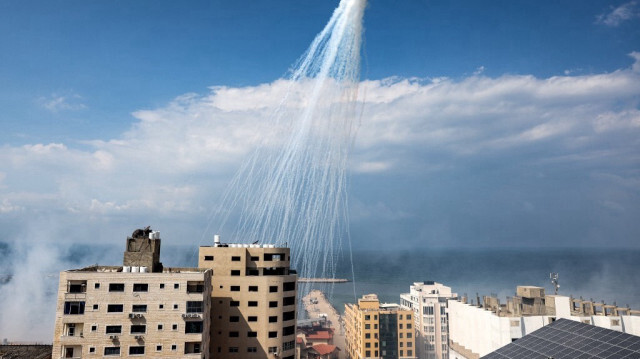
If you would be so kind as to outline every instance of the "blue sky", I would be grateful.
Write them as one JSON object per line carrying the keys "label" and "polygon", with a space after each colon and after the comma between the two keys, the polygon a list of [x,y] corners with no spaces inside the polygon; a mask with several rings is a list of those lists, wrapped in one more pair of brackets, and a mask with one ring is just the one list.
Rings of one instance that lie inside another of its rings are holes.
{"label": "blue sky", "polygon": [[[637,247],[640,189],[638,167],[640,40],[640,4],[636,1],[393,1],[371,0],[366,11],[362,80],[368,95],[352,161],[352,233],[357,246],[397,236],[399,246],[515,246],[566,245]],[[68,235],[78,222],[105,233],[102,239],[118,243],[127,228],[161,221],[175,237],[199,237],[211,204],[253,144],[248,140],[257,121],[276,103],[283,77],[329,18],[338,1],[253,0],[249,1],[0,1],[0,195],[0,220],[7,242],[45,224]],[[126,175],[141,166],[152,176],[132,180]],[[79,235],[69,235],[69,241],[84,239]]]}

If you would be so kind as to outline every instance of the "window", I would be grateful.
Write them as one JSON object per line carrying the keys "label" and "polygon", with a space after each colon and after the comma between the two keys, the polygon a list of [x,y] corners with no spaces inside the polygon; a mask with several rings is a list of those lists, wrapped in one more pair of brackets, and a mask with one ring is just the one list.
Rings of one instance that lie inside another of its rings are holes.
{"label": "window", "polygon": [[191,282],[187,282],[187,293],[203,293],[204,291],[204,282],[196,281],[189,281]]}
{"label": "window", "polygon": [[276,307],[278,307],[278,302],[276,301],[270,301],[269,303],[269,307],[271,308]]}
{"label": "window", "polygon": [[241,257],[239,256],[232,256],[232,261],[241,261]]}
{"label": "window", "polygon": [[230,317],[229,321],[232,322],[239,322],[239,316],[230,316]]}
{"label": "window", "polygon": [[162,351],[162,345],[157,345],[156,347],[156,351]]}
{"label": "window", "polygon": [[289,296],[291,297],[287,297],[283,298],[283,305],[285,306],[290,305],[294,305],[295,303],[295,296]]}
{"label": "window", "polygon": [[231,276],[240,276],[240,270],[231,270],[230,273]]}
{"label": "window", "polygon": [[65,302],[64,313],[64,314],[75,315],[79,315],[84,314],[85,306],[85,302],[83,301],[68,301],[70,302]]}
{"label": "window", "polygon": [[177,345],[175,344],[174,344],[171,346],[171,350],[174,351],[178,350],[177,349]]}
{"label": "window", "polygon": [[97,332],[97,325],[92,325],[91,327],[91,331],[95,332],[96,330]]}
{"label": "window", "polygon": [[250,259],[252,261],[258,261],[260,260],[259,257],[260,256],[251,256]]}
{"label": "window", "polygon": [[230,307],[238,307],[240,303],[239,301],[230,301]]}
{"label": "window", "polygon": [[399,329],[403,329],[403,325],[401,322],[399,325]]}
{"label": "window", "polygon": [[146,331],[146,325],[131,325],[130,333],[133,334],[144,334]]}
{"label": "window", "polygon": [[249,316],[248,318],[248,322],[256,322],[258,321],[258,317],[256,316]]}
{"label": "window", "polygon": [[365,352],[365,356],[368,357],[372,356],[371,355],[371,351],[370,350],[366,350]]}
{"label": "window", "polygon": [[365,337],[366,339],[370,339],[370,333],[365,333]]}
{"label": "window", "polygon": [[[100,283],[95,283],[94,286],[95,289],[99,289],[100,287]],[[94,349],[95,351],[95,348]]]}
{"label": "window", "polygon": [[200,353],[201,353],[201,343],[199,342],[186,342],[185,345],[185,354]]}
{"label": "window", "polygon": [[412,324],[408,323],[406,325],[406,329],[412,329]]}
{"label": "window", "polygon": [[283,328],[283,336],[293,335],[295,332],[295,326],[288,326]]}
{"label": "window", "polygon": [[203,321],[189,321],[185,322],[185,333],[189,334],[192,333],[202,333],[203,331]]}
{"label": "window", "polygon": [[129,349],[129,355],[141,355],[145,354],[145,347],[143,346],[130,346]]}
{"label": "window", "polygon": [[365,348],[370,348],[371,346],[372,345],[368,342],[365,343]]}
{"label": "window", "polygon": [[204,257],[204,261],[212,261],[214,260],[214,256],[210,255],[205,255]]}
{"label": "window", "polygon": [[406,335],[407,338],[412,338],[412,333],[410,332],[409,331]]}
{"label": "window", "polygon": [[107,308],[107,312],[111,313],[118,312],[123,312],[123,304],[109,304]]}
{"label": "window", "polygon": [[291,350],[295,348],[295,339],[294,341],[284,342],[282,347],[283,351]]}
{"label": "window", "polygon": [[277,338],[277,331],[269,331],[268,334],[268,338]]}
{"label": "window", "polygon": [[[124,292],[124,283],[110,283],[109,286],[109,291],[112,292]],[[118,349],[119,351],[119,348]]]}
{"label": "window", "polygon": [[179,289],[180,286],[179,283],[174,283],[174,289]]}
{"label": "window", "polygon": [[230,292],[231,291],[239,292],[240,290],[240,286],[231,286],[230,288]]}
{"label": "window", "polygon": [[176,324],[172,324],[172,330],[174,330],[174,331],[178,329],[178,325]]}
{"label": "window", "polygon": [[159,304],[159,309],[163,309],[164,307],[164,305],[163,304]]}
{"label": "window", "polygon": [[122,326],[120,325],[108,325],[107,324],[105,333],[108,334],[121,334],[122,330]]}
{"label": "window", "polygon": [[365,329],[370,329],[370,324],[365,324]]}
{"label": "window", "polygon": [[257,332],[253,331],[248,331],[247,333],[247,337],[252,338],[258,337],[257,336]]}
{"label": "window", "polygon": [[259,276],[259,270],[257,269],[247,269],[246,274],[248,276]]}
{"label": "window", "polygon": [[173,304],[173,308],[174,310],[178,310],[179,309],[179,305],[177,304]]}
{"label": "window", "polygon": [[287,283],[283,283],[283,291],[291,291],[295,290],[296,283],[294,282],[285,282]]}
{"label": "window", "polygon": [[412,355],[412,350],[407,350],[407,356],[411,357]]}
{"label": "window", "polygon": [[94,352],[95,354],[95,347],[89,347],[89,353],[93,354]]}
{"label": "window", "polygon": [[295,311],[288,311],[283,313],[283,321],[286,321],[295,319]]}
{"label": "window", "polygon": [[269,316],[268,320],[270,323],[274,323],[278,321],[278,317],[276,316]]}
{"label": "window", "polygon": [[239,337],[239,332],[237,331],[230,331],[229,333],[229,337],[230,337],[234,338]]}
{"label": "window", "polygon": [[412,342],[410,341],[408,342],[407,343],[407,347],[412,347]]}
{"label": "window", "polygon": [[399,338],[403,338],[403,333],[399,333],[398,332]]}
{"label": "window", "polygon": [[232,353],[238,353],[239,349],[238,347],[229,347],[229,352]]}
{"label": "window", "polygon": [[132,312],[147,312],[147,305],[145,304],[134,304],[132,307]]}
{"label": "window", "polygon": [[158,330],[163,330],[163,324],[158,324],[157,329]]}
{"label": "window", "polygon": [[278,347],[268,347],[268,353],[271,354],[277,353],[278,349]]}
{"label": "window", "polygon": [[406,317],[407,320],[411,320],[411,315],[409,314],[407,314]]}
{"label": "window", "polygon": [[165,288],[165,284],[164,283],[160,283],[159,286],[160,289],[164,289]]}
{"label": "window", "polygon": [[257,351],[257,347],[248,347],[247,350],[247,352],[252,353],[256,353]]}
{"label": "window", "polygon": [[99,305],[97,304],[93,304],[92,309],[93,307],[94,312],[95,311],[99,309]]}
{"label": "window", "polygon": [[249,286],[249,287],[248,291],[251,292],[258,292],[258,286]]}
{"label": "window", "polygon": [[134,283],[133,286],[133,291],[136,292],[148,292],[148,284],[144,283]]}
{"label": "window", "polygon": [[365,315],[365,319],[364,317],[365,320],[370,320],[370,315]]}
{"label": "window", "polygon": [[269,292],[271,293],[278,292],[278,286],[270,286],[269,288]]}
{"label": "window", "polygon": [[104,350],[104,354],[105,356],[110,355],[120,355],[120,347],[105,347]]}
{"label": "window", "polygon": [[248,304],[249,307],[256,307],[258,306],[258,302],[256,301],[249,301]]}
{"label": "window", "polygon": [[203,311],[203,301],[187,301],[186,306],[186,312],[189,313],[202,313]]}

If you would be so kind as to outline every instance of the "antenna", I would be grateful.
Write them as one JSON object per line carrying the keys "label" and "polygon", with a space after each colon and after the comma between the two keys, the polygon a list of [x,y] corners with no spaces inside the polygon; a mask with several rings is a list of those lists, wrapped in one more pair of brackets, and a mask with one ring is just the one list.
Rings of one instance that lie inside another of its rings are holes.
{"label": "antenna", "polygon": [[557,273],[550,273],[550,276],[551,282],[554,286],[555,291],[555,295],[559,294],[558,293],[558,289],[560,288],[558,277],[559,279],[559,274]]}

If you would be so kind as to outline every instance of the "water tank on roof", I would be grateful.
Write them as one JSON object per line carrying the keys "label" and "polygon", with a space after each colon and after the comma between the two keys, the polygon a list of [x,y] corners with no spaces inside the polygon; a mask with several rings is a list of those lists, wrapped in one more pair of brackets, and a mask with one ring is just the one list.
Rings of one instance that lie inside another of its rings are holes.
{"label": "water tank on roof", "polygon": [[136,273],[138,273],[140,271],[140,267],[138,266],[132,266],[131,268],[131,272]]}
{"label": "water tank on roof", "polygon": [[147,273],[148,271],[148,267],[144,266],[141,266],[140,268],[140,272],[143,273]]}
{"label": "water tank on roof", "polygon": [[131,272],[131,267],[129,266],[123,266],[123,272],[127,273]]}

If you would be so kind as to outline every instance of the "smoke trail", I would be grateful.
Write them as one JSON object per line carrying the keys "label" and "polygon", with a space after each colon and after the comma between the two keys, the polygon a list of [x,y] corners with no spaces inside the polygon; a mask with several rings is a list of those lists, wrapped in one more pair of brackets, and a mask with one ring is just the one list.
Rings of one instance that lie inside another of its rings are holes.
{"label": "smoke trail", "polygon": [[[264,141],[237,172],[224,195],[217,213],[219,224],[218,230],[223,233],[224,223],[238,221],[231,234],[232,241],[248,243],[255,242],[289,246],[292,250],[292,264],[303,277],[335,277],[336,265],[347,230],[347,160],[356,129],[362,26],[362,20],[366,0],[342,0],[329,21],[291,71],[289,78],[290,88],[272,117],[274,133],[264,135]],[[277,146],[269,138],[283,139]],[[302,287],[303,293],[309,290]]]}

